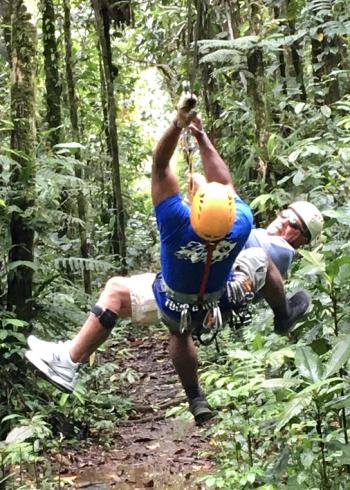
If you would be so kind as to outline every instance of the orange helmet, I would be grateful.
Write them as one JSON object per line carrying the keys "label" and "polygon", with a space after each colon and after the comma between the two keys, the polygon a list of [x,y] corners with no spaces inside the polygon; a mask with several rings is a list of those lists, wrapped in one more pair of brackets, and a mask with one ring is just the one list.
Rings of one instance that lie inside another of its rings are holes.
{"label": "orange helmet", "polygon": [[209,241],[216,241],[224,238],[231,228],[235,218],[235,207],[234,194],[231,187],[216,182],[204,183],[199,189],[198,189],[193,198],[190,217],[191,224],[195,232],[203,239]]}

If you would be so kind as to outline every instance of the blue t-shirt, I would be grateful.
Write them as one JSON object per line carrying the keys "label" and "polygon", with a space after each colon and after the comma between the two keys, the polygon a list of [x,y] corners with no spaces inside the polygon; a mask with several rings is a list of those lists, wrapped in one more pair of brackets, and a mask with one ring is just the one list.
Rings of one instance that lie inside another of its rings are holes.
{"label": "blue t-shirt", "polygon": [[270,257],[282,275],[285,275],[290,266],[295,254],[295,250],[283,237],[268,235],[266,229],[253,229],[250,234],[243,248],[259,247],[263,249]]}
{"label": "blue t-shirt", "polygon": [[[198,294],[203,276],[207,257],[206,242],[195,233],[190,223],[190,208],[182,199],[180,194],[176,193],[160,202],[155,208],[155,212],[161,241],[161,270],[165,283],[173,290],[181,293]],[[207,293],[218,291],[224,287],[230,273],[232,265],[238,254],[242,249],[251,231],[253,218],[250,208],[240,197],[235,197],[236,210],[235,221],[230,231],[223,240],[219,241],[214,251],[206,289]]]}

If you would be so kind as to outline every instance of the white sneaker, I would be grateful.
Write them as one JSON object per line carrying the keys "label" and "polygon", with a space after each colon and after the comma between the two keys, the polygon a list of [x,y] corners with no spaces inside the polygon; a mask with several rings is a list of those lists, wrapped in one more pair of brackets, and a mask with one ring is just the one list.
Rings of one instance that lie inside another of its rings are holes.
{"label": "white sneaker", "polygon": [[26,351],[25,356],[30,362],[40,373],[45,378],[61,390],[69,393],[73,391],[78,377],[78,371],[81,365],[80,363],[74,363],[71,359],[69,352],[69,347],[71,341],[57,343],[44,341],[32,335],[26,339],[30,350]]}

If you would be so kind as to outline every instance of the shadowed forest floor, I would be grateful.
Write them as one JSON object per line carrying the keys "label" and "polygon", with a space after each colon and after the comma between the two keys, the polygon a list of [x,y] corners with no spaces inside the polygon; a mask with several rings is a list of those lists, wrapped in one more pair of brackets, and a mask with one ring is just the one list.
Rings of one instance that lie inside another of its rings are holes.
{"label": "shadowed forest floor", "polygon": [[127,421],[122,421],[117,425],[110,448],[99,445],[79,446],[76,450],[63,453],[60,463],[60,475],[62,487],[92,490],[153,488],[158,489],[204,489],[203,484],[194,482],[197,476],[213,472],[214,464],[208,455],[212,452],[209,438],[206,434],[206,428],[197,428],[189,417],[166,417],[166,410],[185,401],[184,394],[179,384],[168,355],[166,334],[161,331],[161,337],[129,338],[130,355],[125,359],[115,359],[117,369],[120,373],[131,367],[139,374],[139,380],[129,386],[125,395],[132,401],[133,409]]}

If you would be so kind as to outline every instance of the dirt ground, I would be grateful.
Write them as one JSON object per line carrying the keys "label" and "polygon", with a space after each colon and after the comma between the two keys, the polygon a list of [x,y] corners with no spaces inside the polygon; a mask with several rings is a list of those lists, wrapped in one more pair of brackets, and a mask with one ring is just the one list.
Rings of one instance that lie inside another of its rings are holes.
{"label": "dirt ground", "polygon": [[132,400],[133,408],[128,420],[118,424],[111,449],[98,445],[79,447],[79,454],[68,454],[62,457],[60,476],[62,485],[70,483],[69,488],[93,490],[121,489],[119,490],[152,488],[161,490],[170,489],[205,489],[204,485],[195,481],[198,476],[214,472],[214,462],[210,457],[213,453],[209,438],[206,434],[207,427],[196,427],[191,416],[166,417],[166,411],[171,407],[176,406],[185,401],[184,395],[168,356],[166,334],[159,338],[133,338],[129,340],[131,355],[126,359],[117,361],[119,372],[131,367],[139,374],[139,380],[129,386],[127,397]]}

